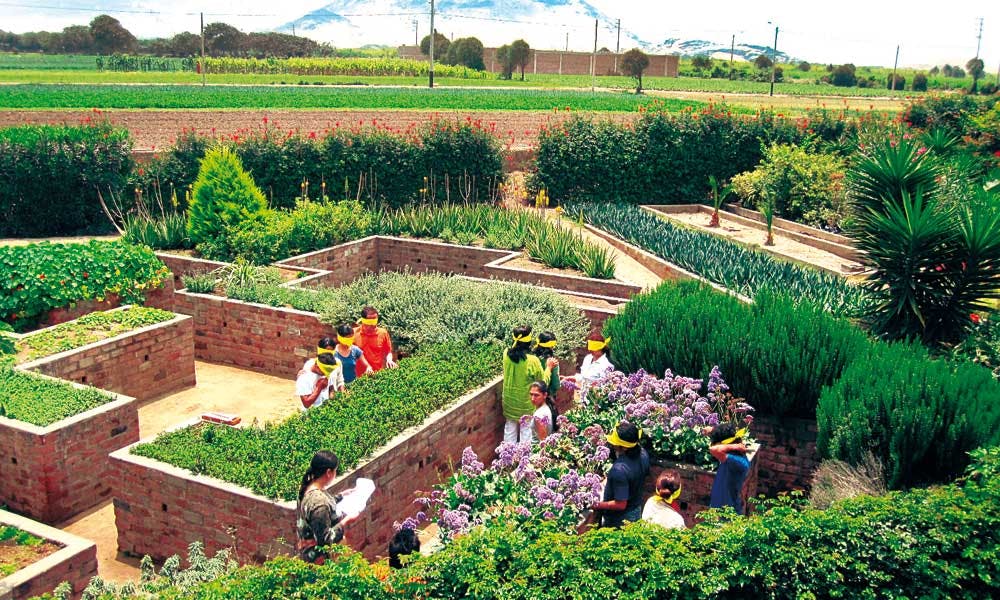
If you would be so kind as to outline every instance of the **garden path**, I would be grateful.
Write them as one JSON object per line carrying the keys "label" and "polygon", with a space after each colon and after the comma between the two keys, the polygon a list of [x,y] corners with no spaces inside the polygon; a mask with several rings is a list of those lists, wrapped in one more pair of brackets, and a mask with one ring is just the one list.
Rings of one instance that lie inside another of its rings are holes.
{"label": "garden path", "polygon": [[[298,403],[294,396],[294,385],[289,380],[215,364],[196,362],[197,386],[147,403],[139,407],[140,438],[147,438],[208,411],[214,411],[238,414],[243,418],[242,426],[250,426],[255,419],[259,422],[282,420],[298,411]],[[117,548],[117,533],[112,502],[108,501],[57,526],[63,530],[95,542],[97,546],[99,576],[108,581],[121,582],[138,579],[139,559],[119,554]]]}

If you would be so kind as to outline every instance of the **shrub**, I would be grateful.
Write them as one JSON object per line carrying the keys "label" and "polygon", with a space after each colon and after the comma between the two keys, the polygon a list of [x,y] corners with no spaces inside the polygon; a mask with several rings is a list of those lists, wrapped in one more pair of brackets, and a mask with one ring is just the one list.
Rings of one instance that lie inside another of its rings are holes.
{"label": "shrub", "polygon": [[93,388],[79,389],[67,383],[18,371],[5,367],[0,367],[0,388],[5,392],[0,401],[0,416],[44,427],[68,417],[82,413],[112,401],[113,398]]}
{"label": "shrub", "polygon": [[[188,213],[188,234],[194,244],[209,244],[213,247],[221,242],[227,229],[257,215],[266,208],[266,201],[263,194],[243,167],[239,158],[228,147],[219,147],[208,152],[203,160],[192,191],[192,198]],[[210,258],[214,252],[202,252]]]}
{"label": "shrub", "polygon": [[905,90],[905,78],[901,75],[897,74],[895,75],[891,74],[887,77],[886,88],[892,90]]}
{"label": "shrub", "polygon": [[911,86],[913,91],[927,92],[928,79],[926,74],[921,72],[917,72],[913,77]]}
{"label": "shrub", "polygon": [[932,359],[919,344],[873,344],[868,354],[848,366],[839,380],[821,394],[817,414],[818,430],[817,448],[821,455],[857,465],[870,450],[885,466],[887,483],[893,488],[949,479],[960,473],[968,462],[968,452],[984,444],[996,444],[1000,430],[1000,386],[986,369],[969,363],[952,363]]}
{"label": "shrub", "polygon": [[108,224],[99,202],[98,194],[111,195],[120,194],[132,165],[130,140],[126,129],[116,129],[105,122],[82,126],[23,126],[0,130],[0,237],[21,236],[54,236],[108,230]]}
{"label": "shrub", "polygon": [[974,96],[963,94],[935,94],[929,96],[913,99],[902,115],[904,121],[915,127],[926,129],[935,128],[943,129],[953,136],[961,137],[970,133],[971,118],[987,110],[989,106]]}
{"label": "shrub", "polygon": [[111,294],[117,295],[122,303],[142,304],[146,291],[158,288],[169,272],[149,248],[131,245],[123,242],[92,241],[86,244],[54,244],[46,242],[21,246],[0,247],[0,319],[22,330],[31,327],[50,310],[71,305],[77,302],[94,299],[101,301]]}
{"label": "shrub", "polygon": [[765,151],[765,156],[754,171],[738,175],[733,180],[734,187],[745,204],[755,205],[758,200],[768,198],[774,200],[777,216],[814,226],[839,225],[847,216],[847,201],[843,178],[845,166],[843,161],[834,155],[810,152],[804,148],[794,145],[773,145]]}
{"label": "shrub", "polygon": [[827,460],[822,462],[813,474],[812,483],[809,496],[812,508],[827,509],[835,502],[861,495],[878,496],[885,494],[887,490],[885,482],[883,465],[870,453],[866,453],[857,466],[836,460]]}
{"label": "shrub", "polygon": [[206,273],[197,275],[188,275],[182,276],[182,286],[189,292],[194,293],[213,294],[218,283],[217,276],[213,273]]}
{"label": "shrub", "polygon": [[122,240],[134,244],[142,244],[158,250],[163,249],[183,249],[191,246],[187,231],[187,218],[183,213],[171,212],[165,212],[158,217],[150,215],[130,215],[126,217],[123,229]]}
{"label": "shrub", "polygon": [[843,87],[851,87],[858,84],[858,80],[856,76],[856,67],[852,64],[848,63],[839,66],[834,69],[831,74],[831,82],[834,86]]}

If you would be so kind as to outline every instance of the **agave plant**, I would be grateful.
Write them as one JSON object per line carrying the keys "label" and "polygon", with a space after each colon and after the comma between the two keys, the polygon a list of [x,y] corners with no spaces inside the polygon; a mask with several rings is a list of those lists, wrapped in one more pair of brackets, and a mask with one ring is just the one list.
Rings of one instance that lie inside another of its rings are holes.
{"label": "agave plant", "polygon": [[928,131],[921,136],[921,141],[927,149],[935,155],[942,156],[946,156],[954,150],[959,141],[958,137],[950,134],[947,130],[940,128],[936,128]]}

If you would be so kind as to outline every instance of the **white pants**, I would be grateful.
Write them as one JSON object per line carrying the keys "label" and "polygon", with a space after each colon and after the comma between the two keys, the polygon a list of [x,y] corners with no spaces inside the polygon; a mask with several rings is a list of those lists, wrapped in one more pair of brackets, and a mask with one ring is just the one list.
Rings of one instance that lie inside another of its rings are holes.
{"label": "white pants", "polygon": [[532,433],[530,424],[524,427],[520,426],[519,420],[506,419],[504,429],[504,441],[512,443],[517,443],[530,442],[532,439]]}

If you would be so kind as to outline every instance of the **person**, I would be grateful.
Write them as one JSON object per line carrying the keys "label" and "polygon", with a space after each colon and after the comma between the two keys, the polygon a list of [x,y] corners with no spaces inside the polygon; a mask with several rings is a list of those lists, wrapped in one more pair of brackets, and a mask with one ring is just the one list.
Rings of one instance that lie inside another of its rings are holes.
{"label": "person", "polygon": [[540,381],[534,381],[529,388],[529,397],[535,409],[533,415],[531,432],[536,440],[543,440],[551,433],[558,431],[558,411],[545,383]]}
{"label": "person", "polygon": [[315,360],[310,359],[299,373],[296,382],[296,394],[299,395],[303,411],[320,406],[329,399],[330,391],[345,391],[345,384],[342,369],[331,352],[323,352]]}
{"label": "person", "polygon": [[607,438],[608,442],[616,454],[616,458],[608,473],[602,501],[597,503],[592,508],[600,515],[602,527],[620,527],[626,522],[634,522],[641,518],[643,505],[642,492],[644,482],[650,471],[650,458],[645,449],[640,445],[641,432],[635,425],[623,420]]}
{"label": "person", "polygon": [[673,470],[664,470],[657,480],[655,493],[647,500],[642,513],[642,520],[653,523],[669,529],[682,529],[686,527],[684,518],[680,511],[678,503],[682,488],[679,474]]}
{"label": "person", "polygon": [[345,527],[357,517],[344,518],[337,512],[337,505],[344,496],[354,490],[347,490],[341,495],[331,495],[326,490],[331,487],[337,476],[339,461],[335,453],[321,449],[315,453],[300,485],[296,513],[297,549],[301,558],[309,563],[322,564],[328,557],[324,547],[342,541]]}
{"label": "person", "polygon": [[[557,342],[555,334],[550,331],[545,331],[537,335],[535,343],[531,351],[543,364],[550,358],[554,358],[554,349]],[[547,383],[549,396],[555,397],[560,387],[560,375],[558,361],[552,368],[550,379]]]}
{"label": "person", "polygon": [[409,555],[415,552],[419,552],[421,544],[415,530],[408,528],[403,528],[396,532],[389,544],[388,548],[389,556],[389,566],[393,569],[399,569],[403,566],[399,556]]}
{"label": "person", "polygon": [[733,423],[722,423],[713,428],[710,434],[711,444],[709,450],[712,456],[720,462],[712,487],[709,508],[721,508],[730,505],[740,516],[745,513],[741,490],[750,470],[750,463],[746,456],[747,450],[742,438],[748,433],[746,429],[737,430]]}
{"label": "person", "polygon": [[337,344],[333,356],[341,366],[345,385],[350,385],[360,374],[364,374],[370,371],[371,367],[365,358],[362,349],[354,344],[354,328],[348,324],[342,324],[337,329]]}
{"label": "person", "polygon": [[354,336],[357,346],[362,349],[365,359],[371,367],[371,372],[377,372],[385,368],[397,368],[397,364],[394,360],[392,343],[388,331],[384,328],[378,326],[379,314],[373,306],[365,306],[362,310],[358,325],[354,330]]}
{"label": "person", "polygon": [[534,413],[534,407],[529,398],[529,385],[535,381],[549,381],[551,373],[551,368],[556,361],[552,358],[548,359],[544,370],[537,356],[529,354],[532,339],[530,326],[518,326],[513,329],[514,344],[504,352],[502,361],[503,365],[502,408],[505,419],[504,434],[504,441],[515,443],[530,441],[531,437],[530,427],[521,428],[520,418]]}
{"label": "person", "polygon": [[580,391],[580,402],[585,402],[588,389],[608,373],[614,370],[614,366],[609,359],[607,346],[610,342],[610,338],[605,339],[599,331],[594,331],[588,336],[587,343],[588,354],[584,357],[579,374],[575,375],[577,386]]}

